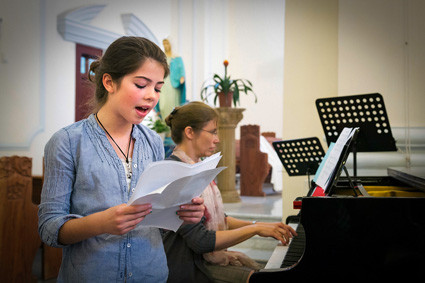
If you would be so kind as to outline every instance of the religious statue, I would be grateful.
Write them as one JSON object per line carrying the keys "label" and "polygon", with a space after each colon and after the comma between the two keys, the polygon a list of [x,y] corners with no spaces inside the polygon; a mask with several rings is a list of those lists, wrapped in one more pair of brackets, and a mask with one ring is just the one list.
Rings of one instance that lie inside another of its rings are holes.
{"label": "religious statue", "polygon": [[163,41],[164,51],[167,57],[167,60],[170,67],[170,75],[165,79],[165,83],[162,88],[160,98],[155,110],[162,119],[168,116],[175,107],[184,104],[186,100],[185,71],[183,61],[181,57],[173,54],[170,41],[167,37]]}

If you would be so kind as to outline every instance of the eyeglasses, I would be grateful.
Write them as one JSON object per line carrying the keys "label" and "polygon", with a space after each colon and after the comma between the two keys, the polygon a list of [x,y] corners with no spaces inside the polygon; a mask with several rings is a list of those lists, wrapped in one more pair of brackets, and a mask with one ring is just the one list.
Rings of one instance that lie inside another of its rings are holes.
{"label": "eyeglasses", "polygon": [[202,129],[199,130],[207,132],[215,136],[219,136],[218,135],[217,129],[212,130],[210,131]]}

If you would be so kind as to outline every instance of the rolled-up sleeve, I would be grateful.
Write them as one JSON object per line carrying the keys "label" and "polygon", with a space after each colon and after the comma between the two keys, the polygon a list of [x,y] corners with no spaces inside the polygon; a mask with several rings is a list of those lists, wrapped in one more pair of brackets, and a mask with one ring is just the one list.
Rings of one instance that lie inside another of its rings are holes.
{"label": "rolled-up sleeve", "polygon": [[51,246],[56,247],[64,247],[58,241],[59,230],[65,222],[73,218],[78,218],[82,216],[70,214],[70,199],[72,192],[73,184],[75,180],[75,170],[74,161],[71,152],[71,146],[68,134],[64,129],[53,135],[45,147],[44,156],[44,180],[38,214],[39,218],[38,229],[42,241]]}

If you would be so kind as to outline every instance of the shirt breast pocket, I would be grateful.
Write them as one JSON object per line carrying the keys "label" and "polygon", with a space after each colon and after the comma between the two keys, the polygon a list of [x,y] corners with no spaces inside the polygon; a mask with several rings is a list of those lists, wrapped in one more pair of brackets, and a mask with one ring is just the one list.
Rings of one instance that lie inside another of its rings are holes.
{"label": "shirt breast pocket", "polygon": [[121,188],[122,184],[125,187],[125,183],[121,182],[120,177],[119,170],[125,168],[118,168],[114,164],[110,164],[106,162],[99,162],[93,161],[85,166],[79,167],[79,173],[74,186],[73,195],[73,202],[76,208],[78,207],[83,210],[79,213],[87,213],[86,208],[91,211],[102,210],[108,207],[121,204],[123,200],[122,190],[126,188]]}

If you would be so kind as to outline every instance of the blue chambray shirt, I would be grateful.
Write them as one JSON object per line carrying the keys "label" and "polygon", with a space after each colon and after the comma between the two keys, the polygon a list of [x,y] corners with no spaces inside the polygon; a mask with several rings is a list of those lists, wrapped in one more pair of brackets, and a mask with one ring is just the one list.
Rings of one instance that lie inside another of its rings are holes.
{"label": "blue chambray shirt", "polygon": [[[139,225],[137,228],[122,236],[104,234],[70,245],[61,245],[58,241],[59,228],[68,220],[89,215],[123,203],[127,203],[132,192],[128,190],[124,166],[108,140],[104,132],[96,122],[93,114],[86,119],[75,123],[60,130],[54,134],[45,147],[45,176],[39,209],[39,233],[43,241],[49,245],[63,248],[62,263],[58,277],[58,282],[165,282],[168,275],[167,264],[160,233],[157,228],[147,228]],[[135,125],[132,135],[135,141],[132,159],[132,172],[131,188],[135,188],[138,178],[149,163],[164,159],[164,150],[161,137],[143,125]]]}

